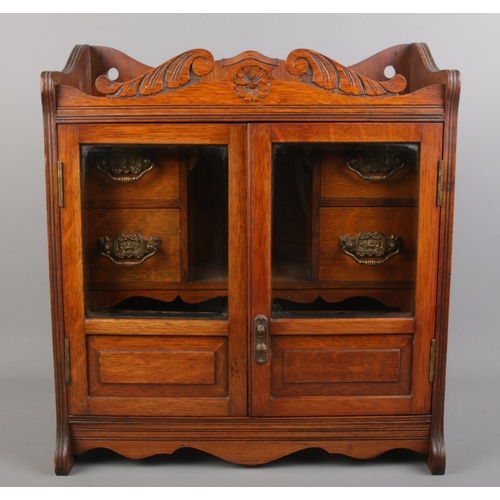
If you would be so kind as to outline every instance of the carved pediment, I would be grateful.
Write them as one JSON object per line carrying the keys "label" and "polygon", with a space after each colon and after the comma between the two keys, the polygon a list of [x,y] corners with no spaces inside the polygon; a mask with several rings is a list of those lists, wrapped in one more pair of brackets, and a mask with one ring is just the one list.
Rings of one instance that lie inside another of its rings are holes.
{"label": "carved pediment", "polygon": [[279,59],[275,58],[270,58],[256,51],[250,50],[241,53],[231,58],[221,59],[221,66],[225,68],[231,67],[237,65],[243,66],[248,65],[255,65],[267,67],[277,67],[279,64]]}
{"label": "carved pediment", "polygon": [[255,51],[246,51],[234,57],[215,62],[211,53],[203,49],[193,49],[178,56],[134,79],[123,82],[112,81],[104,74],[97,78],[95,85],[98,91],[110,97],[121,98],[134,98],[166,93],[178,90],[204,80],[215,82],[232,82],[234,93],[245,102],[254,103],[263,99],[271,90],[273,80],[284,82],[301,82],[331,93],[354,96],[380,96],[395,95],[404,90],[407,83],[404,77],[398,74],[389,80],[379,82],[363,76],[327,57],[314,51],[305,49],[297,49],[291,52],[285,62],[267,57]]}

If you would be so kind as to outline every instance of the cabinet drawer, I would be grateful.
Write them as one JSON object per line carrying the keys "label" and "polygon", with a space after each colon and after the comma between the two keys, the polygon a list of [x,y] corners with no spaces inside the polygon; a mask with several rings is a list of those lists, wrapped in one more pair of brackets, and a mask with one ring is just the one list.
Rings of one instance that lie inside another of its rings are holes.
{"label": "cabinet drawer", "polygon": [[[331,208],[320,209],[319,280],[370,282],[410,282],[415,280],[417,209],[412,207],[390,208]],[[348,236],[353,238],[362,233],[372,233],[366,237],[365,245],[372,245],[372,252],[368,248],[365,255],[360,251],[356,252],[352,247],[349,255],[344,251],[341,242],[341,237]],[[398,253],[394,254],[390,247],[390,236],[399,236]],[[382,257],[376,255],[375,248],[378,244],[383,247]],[[386,262],[380,263],[385,257],[389,257]],[[365,264],[368,260],[377,264]],[[380,243],[375,241],[379,237]]]}
{"label": "cabinet drawer", "polygon": [[334,148],[326,148],[322,151],[321,170],[321,198],[341,200],[356,200],[361,203],[369,203],[374,199],[383,200],[392,200],[391,204],[403,203],[412,204],[417,197],[418,182],[417,177],[417,147],[410,145],[368,145],[360,146],[339,145]]}
{"label": "cabinet drawer", "polygon": [[84,189],[85,207],[126,207],[170,206],[174,205],[173,200],[179,200],[179,148],[147,148],[108,146],[84,146],[82,150],[85,176]]}
{"label": "cabinet drawer", "polygon": [[[112,210],[96,209],[86,209],[84,213],[86,222],[84,230],[84,254],[86,258],[85,272],[91,288],[96,289],[101,285],[107,288],[111,285],[120,288],[144,287],[144,283],[175,282],[180,281],[180,218],[178,209],[116,209]],[[147,247],[146,241],[152,237],[158,238],[155,250]]]}
{"label": "cabinet drawer", "polygon": [[272,345],[273,364],[272,369],[272,388],[273,396],[350,396],[403,395],[410,393],[410,382],[413,334],[383,334],[374,335],[310,336],[311,335],[283,336],[279,335],[273,336]]}

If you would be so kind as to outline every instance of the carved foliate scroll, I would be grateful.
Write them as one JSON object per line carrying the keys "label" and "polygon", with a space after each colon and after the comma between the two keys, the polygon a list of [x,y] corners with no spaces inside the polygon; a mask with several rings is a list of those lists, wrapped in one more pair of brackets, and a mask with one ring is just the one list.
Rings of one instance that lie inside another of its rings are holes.
{"label": "carved foliate scroll", "polygon": [[212,70],[214,66],[214,59],[212,55],[209,51],[202,49],[193,49],[193,50],[185,52],[161,65],[145,74],[135,79],[125,82],[115,82],[109,79],[106,75],[102,75],[97,78],[95,84],[98,91],[110,97],[141,97],[178,90],[180,88],[198,82],[202,76],[209,74]]}
{"label": "carved foliate scroll", "polygon": [[348,68],[325,56],[314,51],[305,49],[296,49],[289,54],[286,61],[286,68],[291,74],[300,76],[302,82],[315,86],[334,93],[361,96],[379,96],[395,94],[403,91],[406,87],[407,83],[405,78],[399,74],[387,81],[378,82],[357,74]]}

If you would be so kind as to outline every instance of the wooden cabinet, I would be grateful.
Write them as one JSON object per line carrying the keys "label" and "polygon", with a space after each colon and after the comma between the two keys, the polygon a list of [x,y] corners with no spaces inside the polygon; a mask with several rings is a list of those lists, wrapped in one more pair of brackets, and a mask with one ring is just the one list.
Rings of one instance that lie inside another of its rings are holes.
{"label": "wooden cabinet", "polygon": [[[310,446],[367,459],[394,448],[407,448],[425,454],[432,474],[444,474],[443,412],[451,248],[455,142],[459,87],[458,71],[438,71],[425,44],[395,46],[349,68],[311,50],[297,49],[284,61],[249,52],[216,62],[208,51],[197,49],[180,55],[156,68],[148,67],[111,48],[77,45],[63,71],[42,73],[42,97],[44,112],[53,329],[57,412],[56,474],[68,474],[78,453],[102,446],[134,459],[190,446],[240,464],[261,464]],[[111,68],[119,70],[117,82],[106,77]],[[383,75],[388,66],[397,73],[390,80]]]}

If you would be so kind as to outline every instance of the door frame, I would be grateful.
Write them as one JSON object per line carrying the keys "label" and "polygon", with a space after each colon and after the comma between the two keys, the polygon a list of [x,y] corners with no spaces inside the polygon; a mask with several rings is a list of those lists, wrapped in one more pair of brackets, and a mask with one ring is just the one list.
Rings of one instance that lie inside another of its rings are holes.
{"label": "door frame", "polygon": [[[59,160],[64,166],[64,207],[60,208],[61,218],[61,253],[63,284],[70,292],[63,297],[65,338],[69,341],[70,348],[69,361],[71,376],[68,386],[68,412],[73,415],[107,415],[116,414],[174,416],[247,416],[247,375],[248,261],[249,247],[247,169],[248,152],[248,126],[244,124],[95,124],[67,125],[58,125],[58,140]],[[199,145],[203,144],[228,145],[228,237],[229,241],[228,284],[228,320],[172,319],[132,319],[86,318],[84,303],[84,275],[83,268],[80,145],[97,144]],[[228,389],[227,397],[165,398],[91,397],[88,373],[89,355],[87,341],[89,335],[120,335],[127,335],[198,336],[202,335],[228,337],[228,361],[227,365]]]}
{"label": "door frame", "polygon": [[[250,354],[250,382],[249,407],[251,416],[306,416],[398,414],[426,414],[430,412],[432,385],[429,380],[430,352],[435,327],[440,208],[436,204],[438,165],[442,152],[443,124],[400,123],[396,124],[380,123],[359,124],[355,123],[315,123],[265,124],[251,125],[251,223],[252,227],[250,284],[252,301],[250,307],[251,321],[261,314],[268,319],[269,349],[273,335],[323,335],[413,333],[413,351],[410,393],[404,395],[370,396],[310,396],[276,397],[272,394],[271,379],[273,353],[269,352],[269,361],[258,364],[252,344]],[[279,143],[420,143],[418,228],[415,318],[339,319],[271,319],[271,239],[272,187],[272,144]]]}

